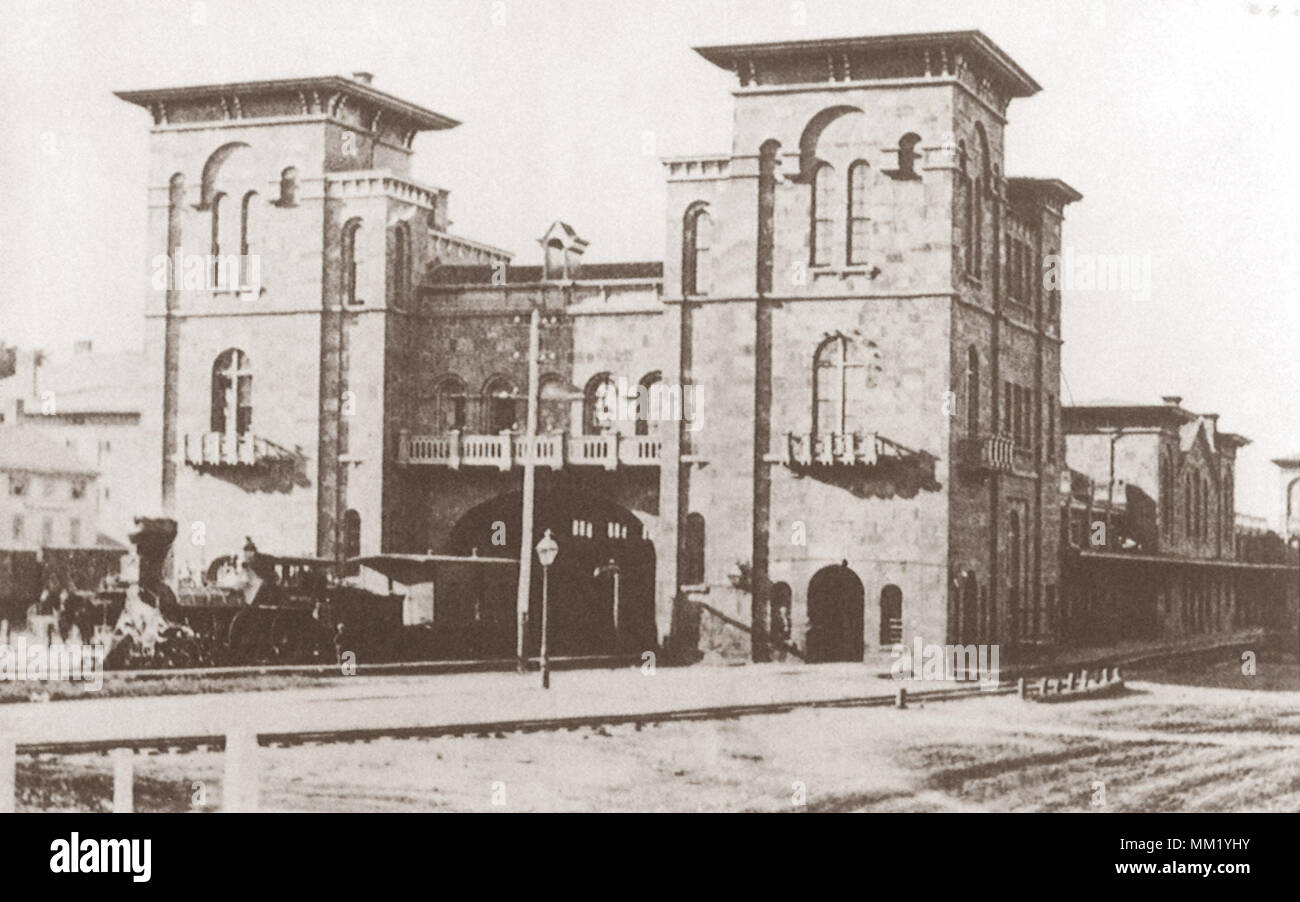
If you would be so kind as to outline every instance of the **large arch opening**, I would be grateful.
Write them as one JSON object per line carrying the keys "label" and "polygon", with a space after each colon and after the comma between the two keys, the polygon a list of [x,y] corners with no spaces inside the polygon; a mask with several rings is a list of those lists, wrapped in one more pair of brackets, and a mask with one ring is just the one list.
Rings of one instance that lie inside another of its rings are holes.
{"label": "large arch opening", "polygon": [[806,660],[810,662],[862,661],[864,648],[864,589],[861,580],[845,563],[820,569],[810,580],[807,599],[809,626],[806,644]]}
{"label": "large arch opening", "polygon": [[[538,496],[534,532],[539,537],[549,528],[560,549],[548,576],[549,652],[555,656],[634,654],[657,647],[654,598],[656,554],[641,522],[631,511],[604,497],[567,490]],[[450,542],[452,554],[518,558],[521,515],[521,493],[517,491],[497,496],[464,514],[453,529]],[[527,655],[536,655],[540,647],[542,568],[534,559],[525,647]],[[513,638],[514,607],[490,616],[509,625],[501,628]]]}

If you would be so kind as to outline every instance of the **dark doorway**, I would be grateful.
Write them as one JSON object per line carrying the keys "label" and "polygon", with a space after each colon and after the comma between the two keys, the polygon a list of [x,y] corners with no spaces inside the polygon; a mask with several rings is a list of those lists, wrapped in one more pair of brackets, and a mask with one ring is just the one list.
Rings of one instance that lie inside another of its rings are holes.
{"label": "dark doorway", "polygon": [[885,586],[882,590],[880,598],[880,644],[884,646],[892,646],[902,642],[903,632],[903,617],[902,613],[903,593],[898,586],[891,584]]}
{"label": "dark doorway", "polygon": [[[629,510],[605,498],[572,491],[539,491],[534,529],[535,541],[549,528],[560,549],[549,575],[549,651],[556,656],[635,654],[657,647],[654,601],[656,555],[640,521]],[[451,538],[451,553],[518,558],[521,496],[518,491],[499,496],[469,511],[456,525]],[[526,646],[529,655],[537,654],[540,643],[542,569],[534,556]],[[614,608],[614,574],[610,561],[617,570],[618,598],[617,617]],[[504,534],[505,545],[495,545],[492,540]],[[513,639],[513,617],[506,627]]]}
{"label": "dark doorway", "polygon": [[861,581],[846,564],[824,568],[816,573],[809,583],[807,604],[809,621],[807,640],[807,660],[811,662],[862,661],[864,646],[864,590]]}

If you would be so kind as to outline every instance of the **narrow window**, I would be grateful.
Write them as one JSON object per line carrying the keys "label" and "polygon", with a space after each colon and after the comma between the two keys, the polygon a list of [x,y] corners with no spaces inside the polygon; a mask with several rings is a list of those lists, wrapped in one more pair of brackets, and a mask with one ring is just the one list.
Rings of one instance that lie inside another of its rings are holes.
{"label": "narrow window", "polygon": [[977,278],[981,277],[983,246],[982,236],[984,219],[983,188],[982,179],[975,177],[973,187],[973,198],[974,216],[972,240],[972,251],[971,272]]}
{"label": "narrow window", "polygon": [[913,180],[920,178],[915,171],[915,163],[921,156],[914,150],[921,137],[913,133],[908,133],[900,138],[898,149],[898,161],[897,178]]}
{"label": "narrow window", "polygon": [[358,512],[352,508],[345,512],[344,519],[344,555],[346,559],[352,559],[360,556],[361,540],[361,518]]}
{"label": "narrow window", "polygon": [[705,581],[705,557],[706,525],[704,516],[697,512],[687,513],[684,524],[683,537],[682,582],[686,585],[702,585]]}
{"label": "narrow window", "polygon": [[835,170],[830,164],[823,163],[817,170],[814,176],[811,231],[811,263],[815,266],[824,266],[832,263],[833,219],[835,207]]}
{"label": "narrow window", "polygon": [[979,435],[980,412],[980,390],[979,357],[978,350],[971,345],[968,349],[967,378],[967,431],[969,437],[975,437]]}
{"label": "narrow window", "polygon": [[258,271],[251,265],[251,257],[258,252],[257,193],[251,191],[244,195],[241,205],[239,274],[239,287],[255,287],[253,277]]}
{"label": "narrow window", "polygon": [[849,170],[849,194],[848,215],[849,227],[847,237],[847,264],[852,265],[866,264],[867,260],[870,220],[868,216],[868,189],[869,167],[865,161],[860,160],[853,163]]}
{"label": "narrow window", "polygon": [[280,190],[279,205],[286,207],[296,206],[297,179],[298,175],[296,168],[291,166],[284,169],[281,174],[280,181]]}
{"label": "narrow window", "polygon": [[80,520],[76,518],[72,518],[69,523],[69,544],[75,547],[80,546],[81,542],[81,525]]}
{"label": "narrow window", "polygon": [[355,305],[365,303],[357,296],[358,284],[357,237],[362,220],[353,218],[346,223],[342,232],[342,255],[344,300],[346,304]]}
{"label": "narrow window", "polygon": [[583,432],[590,435],[614,432],[617,413],[617,386],[612,376],[608,373],[601,373],[589,380],[584,395],[584,413]]}
{"label": "narrow window", "polygon": [[707,210],[701,209],[694,214],[693,219],[691,254],[691,277],[690,294],[699,295],[708,295],[711,289],[712,277],[712,263],[713,221]]}
{"label": "narrow window", "polygon": [[222,272],[222,259],[221,228],[222,210],[226,196],[224,193],[218,193],[213,198],[211,204],[211,220],[210,253],[212,260],[211,278],[213,287],[219,287],[225,284]]}
{"label": "narrow window", "polygon": [[410,263],[410,240],[408,228],[405,223],[398,223],[394,233],[394,250],[393,261],[392,296],[394,305],[400,307],[406,303],[409,289]]}
{"label": "narrow window", "polygon": [[518,409],[519,401],[514,385],[505,376],[497,376],[489,380],[483,391],[483,421],[484,431],[490,434],[498,434],[509,431],[517,431],[519,423]]}

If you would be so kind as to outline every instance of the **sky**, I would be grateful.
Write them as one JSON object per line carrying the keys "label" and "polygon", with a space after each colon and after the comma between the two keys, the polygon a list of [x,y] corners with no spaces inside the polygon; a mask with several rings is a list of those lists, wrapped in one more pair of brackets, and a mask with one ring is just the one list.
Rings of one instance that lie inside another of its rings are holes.
{"label": "sky", "polygon": [[691,52],[694,45],[978,28],[992,38],[1044,87],[1008,109],[1007,174],[1062,178],[1086,198],[1066,211],[1065,246],[1077,255],[1115,255],[1151,268],[1140,291],[1065,286],[1062,400],[1120,399],[1156,403],[1162,394],[1181,394],[1190,410],[1221,413],[1220,427],[1254,440],[1238,457],[1238,508],[1276,521],[1281,496],[1272,457],[1300,451],[1300,296],[1299,168],[1294,163],[1300,120],[1293,61],[1300,42],[1300,0],[1021,0],[1017,2],[822,0],[456,0],[333,2],[219,0],[5,0],[0,9],[0,169],[5,175],[5,205],[0,221],[0,341],[59,353],[81,337],[106,350],[139,348],[148,254],[145,239],[148,114],[113,97],[113,90],[371,71],[375,87],[463,121],[459,128],[417,136],[412,177],[450,190],[453,231],[516,252],[519,264],[538,261],[537,237],[559,217],[590,241],[588,260],[662,259],[665,210],[660,157],[729,150],[732,77]]}

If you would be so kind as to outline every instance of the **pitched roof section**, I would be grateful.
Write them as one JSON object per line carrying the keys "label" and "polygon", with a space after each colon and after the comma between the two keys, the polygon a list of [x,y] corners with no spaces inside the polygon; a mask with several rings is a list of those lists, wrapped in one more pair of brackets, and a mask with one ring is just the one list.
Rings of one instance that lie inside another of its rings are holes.
{"label": "pitched roof section", "polygon": [[70,448],[46,435],[38,428],[14,426],[0,426],[0,470],[16,470],[36,472],[96,475],[97,471],[82,461]]}
{"label": "pitched roof section", "polygon": [[886,35],[698,47],[694,50],[713,64],[737,73],[743,84],[789,84],[876,79],[930,77],[957,74],[963,66],[975,65],[999,82],[1006,97],[1028,97],[1038,92],[1042,87],[986,35],[977,30]]}

